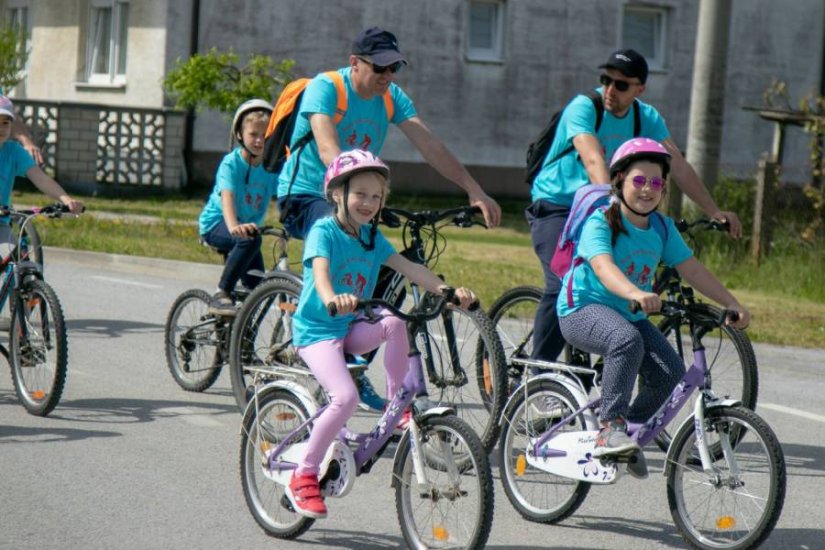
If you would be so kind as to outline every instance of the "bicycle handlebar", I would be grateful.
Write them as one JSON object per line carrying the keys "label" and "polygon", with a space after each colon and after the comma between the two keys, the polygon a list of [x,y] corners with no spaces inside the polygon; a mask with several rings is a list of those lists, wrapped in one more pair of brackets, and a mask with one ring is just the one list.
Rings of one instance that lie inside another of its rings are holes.
{"label": "bicycle handlebar", "polygon": [[481,225],[487,227],[484,223],[473,219],[473,216],[481,214],[481,208],[473,206],[464,206],[441,211],[437,210],[424,210],[417,212],[413,212],[399,208],[393,207],[384,207],[381,212],[381,221],[389,227],[394,228],[400,227],[402,223],[398,216],[405,218],[407,222],[419,225],[434,225],[439,222],[452,218],[451,223],[459,227],[470,227],[474,225]]}
{"label": "bicycle handlebar", "polygon": [[[739,318],[739,311],[728,309],[721,309],[719,316],[715,318],[708,318],[705,311],[701,310],[702,316],[690,314],[701,311],[695,308],[693,304],[682,304],[678,302],[663,300],[660,312],[664,317],[689,316],[699,324],[709,325],[714,327],[721,326],[728,319],[732,322],[736,322]],[[630,312],[635,313],[641,310],[641,304],[635,300],[630,300]]]}
{"label": "bicycle handlebar", "polygon": [[[23,209],[19,210],[7,205],[0,206],[0,216],[5,216],[17,214],[23,216],[33,216],[40,215],[48,217],[57,218],[61,217],[64,214],[71,213],[70,209],[64,204],[58,202],[42,207],[36,207],[29,209]],[[84,205],[81,211],[81,213],[85,212],[86,208]]]}
{"label": "bicycle handlebar", "polygon": [[[379,308],[384,308],[390,311],[394,315],[406,322],[425,322],[434,319],[440,315],[447,304],[460,305],[460,301],[455,295],[455,289],[451,287],[443,287],[441,295],[437,297],[435,305],[425,310],[414,308],[407,314],[392,304],[384,300],[374,298],[363,300],[359,300],[355,310],[364,311],[369,318],[374,314],[372,309]],[[338,312],[335,302],[330,302],[327,306],[327,310],[331,317],[337,316]],[[475,301],[469,308],[470,312],[479,308],[479,302]]]}
{"label": "bicycle handlebar", "polygon": [[675,224],[678,230],[682,233],[690,232],[690,230],[696,228],[704,230],[711,230],[723,232],[729,232],[729,222],[723,222],[716,220],[703,218],[696,220],[693,222],[687,222],[687,220],[683,219],[678,220]]}
{"label": "bicycle handlebar", "polygon": [[273,236],[278,238],[287,239],[289,238],[288,234],[283,228],[279,228],[267,225],[263,226],[257,227],[255,233],[259,235],[268,236]]}

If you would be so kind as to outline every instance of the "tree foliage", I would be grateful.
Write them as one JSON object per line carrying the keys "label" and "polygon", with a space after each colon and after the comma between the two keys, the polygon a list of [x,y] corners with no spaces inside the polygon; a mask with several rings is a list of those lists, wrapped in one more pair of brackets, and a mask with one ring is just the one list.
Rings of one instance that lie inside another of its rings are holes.
{"label": "tree foliage", "polygon": [[6,92],[18,84],[23,79],[23,74],[28,58],[29,52],[26,47],[27,34],[25,30],[14,27],[7,27],[0,30],[0,87]]}
{"label": "tree foliage", "polygon": [[276,63],[270,56],[250,55],[245,66],[240,66],[240,56],[231,50],[223,53],[213,48],[204,54],[197,54],[184,61],[178,59],[175,68],[164,78],[164,87],[174,99],[178,108],[213,109],[229,115],[243,102],[252,98],[266,99],[274,102],[286,83],[292,80],[291,71],[295,61],[286,59]]}

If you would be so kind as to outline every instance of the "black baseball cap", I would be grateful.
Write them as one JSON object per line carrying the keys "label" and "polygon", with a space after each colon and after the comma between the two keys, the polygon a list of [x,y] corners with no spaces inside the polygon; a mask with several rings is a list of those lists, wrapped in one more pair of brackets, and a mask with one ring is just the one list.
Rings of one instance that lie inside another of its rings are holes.
{"label": "black baseball cap", "polygon": [[401,54],[398,47],[398,42],[395,35],[378,27],[373,27],[363,31],[355,38],[352,48],[352,54],[364,57],[377,66],[389,66],[400,61],[407,65],[407,62]]}
{"label": "black baseball cap", "polygon": [[599,68],[611,68],[619,71],[626,76],[638,78],[641,83],[645,84],[648,74],[648,66],[644,57],[639,53],[632,49],[622,49],[611,54],[608,60],[605,64],[599,66]]}

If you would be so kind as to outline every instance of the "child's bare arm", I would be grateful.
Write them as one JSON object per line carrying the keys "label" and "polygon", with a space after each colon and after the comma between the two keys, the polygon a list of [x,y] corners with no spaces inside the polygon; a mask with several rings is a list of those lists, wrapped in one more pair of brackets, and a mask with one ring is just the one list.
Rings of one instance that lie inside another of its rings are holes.
{"label": "child's bare arm", "polygon": [[59,201],[68,207],[72,213],[77,214],[81,213],[83,209],[83,202],[74,199],[54,180],[46,174],[38,166],[32,166],[25,174],[39,190],[51,198]]}
{"label": "child's bare arm", "polygon": [[252,223],[240,224],[238,221],[234,203],[234,193],[229,190],[225,189],[221,191],[221,202],[224,222],[231,235],[238,237],[247,237],[252,235],[256,229],[256,225]]}
{"label": "child's bare arm", "polygon": [[750,314],[715,276],[699,261],[694,256],[676,266],[681,276],[701,293],[728,309],[736,310],[740,314],[738,320],[732,324],[738,328],[746,328],[750,321]]}
{"label": "child's bare arm", "polygon": [[[435,294],[440,294],[442,287],[448,286],[438,277],[424,265],[415,263],[398,254],[393,254],[385,263],[386,265],[402,274],[414,283]],[[478,299],[473,292],[468,289],[462,287],[456,289],[456,296],[461,302],[461,306],[466,308]]]}

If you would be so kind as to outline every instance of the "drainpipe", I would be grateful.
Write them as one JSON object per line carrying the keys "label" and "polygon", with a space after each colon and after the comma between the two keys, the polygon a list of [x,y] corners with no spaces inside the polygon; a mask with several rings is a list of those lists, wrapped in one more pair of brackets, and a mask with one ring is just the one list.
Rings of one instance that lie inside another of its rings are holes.
{"label": "drainpipe", "polygon": [[[191,188],[194,163],[193,139],[194,133],[195,111],[193,107],[187,110],[185,117],[185,131],[184,158],[186,173],[186,186]],[[198,53],[199,49],[200,6],[200,0],[193,0],[192,5],[191,22],[190,26],[191,32],[190,36],[189,57],[193,56]]]}

